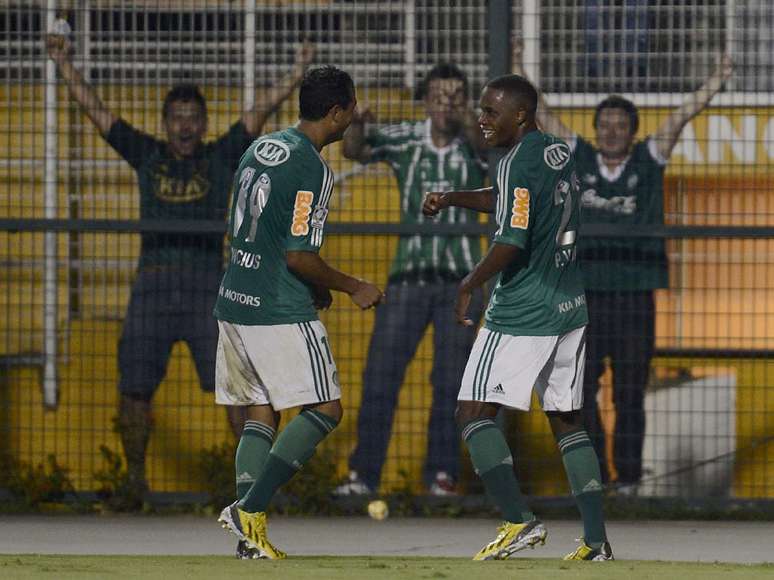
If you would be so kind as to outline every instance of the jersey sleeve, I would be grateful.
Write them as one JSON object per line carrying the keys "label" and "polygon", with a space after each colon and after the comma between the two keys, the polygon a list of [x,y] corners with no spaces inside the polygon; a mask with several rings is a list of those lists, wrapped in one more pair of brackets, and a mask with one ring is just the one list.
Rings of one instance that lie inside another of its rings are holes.
{"label": "jersey sleeve", "polygon": [[369,162],[385,161],[390,162],[397,158],[401,151],[405,150],[405,144],[411,138],[413,127],[409,122],[385,126],[371,131],[366,137],[366,142],[371,148],[371,157]]}
{"label": "jersey sleeve", "polygon": [[286,238],[285,250],[304,251],[318,252],[323,243],[325,223],[328,215],[328,206],[333,188],[333,174],[329,167],[319,158],[310,168],[300,167],[303,177],[297,180],[298,187],[293,195],[289,234]]}
{"label": "jersey sleeve", "polygon": [[160,143],[154,138],[136,129],[120,118],[111,126],[106,139],[109,145],[136,170],[143,164],[143,160],[156,153]]}
{"label": "jersey sleeve", "polygon": [[507,165],[499,168],[497,176],[497,187],[499,198],[497,221],[498,227],[494,237],[494,242],[512,245],[522,248],[526,247],[533,221],[534,206],[532,199],[534,184],[530,176],[530,158],[532,154],[529,150],[520,155],[515,155],[510,161],[506,160]]}

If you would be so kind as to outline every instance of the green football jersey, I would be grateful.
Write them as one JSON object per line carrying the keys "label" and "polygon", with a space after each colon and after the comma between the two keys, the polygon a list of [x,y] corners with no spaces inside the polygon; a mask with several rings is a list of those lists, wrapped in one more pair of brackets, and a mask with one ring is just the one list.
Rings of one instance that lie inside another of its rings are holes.
{"label": "green football jersey", "polygon": [[306,136],[294,127],[260,137],[245,152],[235,177],[228,230],[230,256],[213,313],[218,319],[244,325],[274,325],[310,321],[318,318],[313,302],[311,287],[292,273],[287,266],[286,251],[302,251],[319,252],[324,236],[324,228],[333,187],[333,173]]}
{"label": "green football jersey", "polygon": [[500,273],[485,315],[485,326],[489,329],[511,335],[526,336],[560,335],[587,324],[588,320],[582,277],[576,255],[576,245],[579,222],[579,185],[574,160],[568,145],[550,134],[534,131],[527,134],[498,164],[495,190],[497,194],[496,217],[498,228],[494,236],[494,243],[515,245],[521,249],[520,258]]}
{"label": "green football jersey", "polygon": [[[418,122],[408,122],[387,126],[369,134],[366,141],[372,148],[371,161],[384,161],[389,163],[396,177],[400,191],[401,223],[416,225],[431,219],[436,223],[460,224],[477,222],[478,216],[474,211],[452,207],[437,218],[426,218],[421,211],[425,193],[431,191],[479,189],[484,186],[486,171],[470,144],[460,138],[456,138],[443,148],[434,147],[430,134],[430,120]],[[481,255],[478,236],[429,236],[407,235],[400,237],[397,250],[390,272],[390,279],[414,275],[425,276],[441,275],[462,278],[474,267]]]}
{"label": "green football jersey", "polygon": [[[664,223],[663,184],[666,161],[660,158],[652,138],[637,142],[628,159],[611,174],[604,165],[598,151],[589,143],[577,136],[575,155],[582,189],[581,202],[583,223],[639,225]],[[653,238],[598,238],[584,236],[578,244],[586,289],[602,291],[642,291],[668,287],[668,266],[664,239]]]}

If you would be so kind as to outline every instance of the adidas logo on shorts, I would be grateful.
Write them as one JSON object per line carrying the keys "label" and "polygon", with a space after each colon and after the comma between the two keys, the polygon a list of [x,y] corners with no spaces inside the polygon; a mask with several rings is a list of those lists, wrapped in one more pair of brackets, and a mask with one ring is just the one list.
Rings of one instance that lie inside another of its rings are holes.
{"label": "adidas logo on shorts", "polygon": [[495,393],[504,394],[504,390],[501,383],[499,383],[494,387],[492,392]]}

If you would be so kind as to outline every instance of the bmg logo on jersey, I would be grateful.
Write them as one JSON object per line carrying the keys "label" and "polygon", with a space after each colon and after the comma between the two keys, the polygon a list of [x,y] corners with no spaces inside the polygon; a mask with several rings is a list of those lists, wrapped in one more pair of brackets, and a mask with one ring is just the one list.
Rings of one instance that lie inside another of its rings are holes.
{"label": "bmg logo on jersey", "polygon": [[258,162],[266,166],[276,166],[281,164],[288,160],[290,156],[290,152],[288,146],[284,143],[280,141],[272,139],[267,139],[258,143],[254,150],[254,156]]}
{"label": "bmg logo on jersey", "polygon": [[530,195],[529,189],[518,187],[514,189],[514,199],[512,209],[512,214],[510,222],[512,228],[527,229],[529,225]]}

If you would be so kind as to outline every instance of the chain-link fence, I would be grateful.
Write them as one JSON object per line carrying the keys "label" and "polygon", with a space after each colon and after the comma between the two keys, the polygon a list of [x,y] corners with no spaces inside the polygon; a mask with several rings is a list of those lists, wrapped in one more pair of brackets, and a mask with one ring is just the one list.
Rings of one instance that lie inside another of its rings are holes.
{"label": "chain-link fence", "polygon": [[[466,357],[466,337],[456,338],[448,294],[488,244],[488,221],[456,213],[445,222],[425,222],[411,196],[406,170],[423,190],[460,187],[460,168],[487,172],[455,146],[434,144],[421,79],[438,63],[454,62],[468,78],[468,109],[474,110],[479,89],[488,78],[512,67],[511,58],[489,34],[496,23],[508,22],[526,72],[543,91],[554,119],[595,150],[594,106],[611,92],[623,93],[639,107],[639,137],[660,135],[672,115],[717,72],[724,51],[734,62],[733,73],[705,110],[681,127],[661,185],[658,169],[647,186],[622,177],[620,198],[635,198],[613,209],[594,180],[620,181],[621,168],[585,172],[586,236],[596,242],[592,261],[641,281],[655,267],[657,281],[610,288],[592,283],[592,327],[601,338],[594,368],[599,375],[599,440],[609,481],[645,495],[769,499],[774,495],[774,382],[772,316],[771,86],[770,4],[756,1],[568,0],[501,2],[416,0],[267,2],[52,0],[48,2],[0,2],[1,123],[0,236],[0,453],[31,467],[53,455],[79,491],[95,491],[106,468],[105,450],[121,455],[125,446],[147,446],[147,481],[155,492],[198,492],[210,485],[200,465],[216,445],[234,445],[228,420],[206,389],[212,378],[208,312],[218,281],[230,173],[251,136],[238,127],[244,111],[265,103],[267,92],[292,70],[304,40],[316,47],[313,64],[335,64],[353,74],[360,105],[373,113],[370,131],[446,160],[439,171],[421,157],[364,164],[346,158],[339,143],[323,151],[337,178],[323,255],[335,266],[388,287],[414,325],[394,337],[394,356],[372,345],[375,319],[338,299],[324,315],[342,384],[345,419],[325,445],[341,478],[358,468],[385,491],[408,488],[419,494],[433,489],[436,472],[450,471],[461,494],[482,492],[464,454],[449,442],[459,362]],[[209,166],[169,178],[162,105],[169,88],[182,82],[199,86],[208,108],[205,138],[218,152],[223,175],[212,177]],[[559,456],[544,417],[533,403],[533,412],[505,417],[521,481],[527,493],[549,496],[567,494]],[[102,105],[78,99],[74,82],[50,56],[45,33],[54,30],[70,41],[66,57]],[[292,93],[259,129],[262,134],[296,123],[297,107]],[[661,200],[650,218],[635,219],[638,195]],[[633,335],[641,338],[631,355],[613,347]],[[141,402],[133,414],[118,403],[128,393]],[[381,427],[357,421],[363,403]],[[161,151],[150,168],[138,150]],[[645,160],[667,161],[643,144]],[[596,203],[608,203],[609,216],[598,219]],[[626,172],[641,161],[633,154],[622,164]]]}

